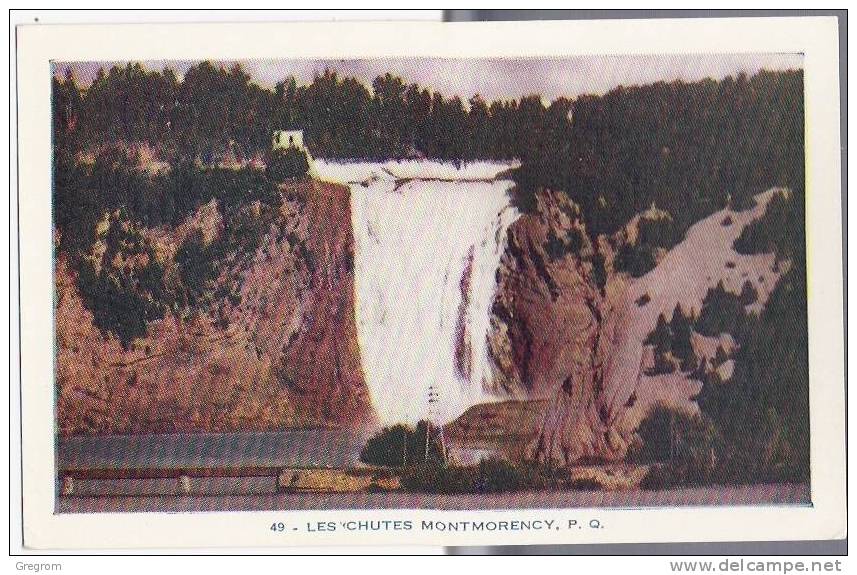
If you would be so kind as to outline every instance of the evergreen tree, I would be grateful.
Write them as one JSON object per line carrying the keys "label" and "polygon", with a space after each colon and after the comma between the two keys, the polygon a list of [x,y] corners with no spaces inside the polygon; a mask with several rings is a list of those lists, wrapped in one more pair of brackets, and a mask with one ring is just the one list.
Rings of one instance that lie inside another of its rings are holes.
{"label": "evergreen tree", "polygon": [[739,296],[739,300],[741,304],[745,306],[750,305],[754,303],[758,300],[758,292],[750,281],[747,279],[743,285],[742,290]]}
{"label": "evergreen tree", "polygon": [[[674,310],[670,323],[670,331],[672,335],[671,348],[673,355],[681,361],[683,366],[687,363],[690,364],[695,358],[691,340],[691,336],[693,329],[690,319],[684,313],[679,303]],[[693,369],[694,366],[689,369]]]}
{"label": "evergreen tree", "polygon": [[644,343],[654,346],[655,352],[661,354],[669,352],[672,347],[672,337],[670,327],[663,314],[660,314],[655,328],[648,336]]}

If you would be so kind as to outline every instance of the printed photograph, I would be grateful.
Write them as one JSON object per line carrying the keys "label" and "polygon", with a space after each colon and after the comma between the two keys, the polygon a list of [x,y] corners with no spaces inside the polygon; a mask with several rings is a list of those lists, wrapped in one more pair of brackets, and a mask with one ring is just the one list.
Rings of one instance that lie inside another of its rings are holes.
{"label": "printed photograph", "polygon": [[803,56],[797,53],[588,56],[537,58],[53,62],[52,96],[56,487],[56,513],[324,509],[484,509],[811,505],[806,255]]}

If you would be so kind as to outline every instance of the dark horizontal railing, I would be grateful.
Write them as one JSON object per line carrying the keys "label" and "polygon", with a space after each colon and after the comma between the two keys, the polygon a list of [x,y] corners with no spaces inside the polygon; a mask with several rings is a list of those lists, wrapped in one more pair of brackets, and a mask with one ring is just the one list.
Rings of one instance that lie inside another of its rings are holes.
{"label": "dark horizontal railing", "polygon": [[161,479],[178,478],[182,476],[197,477],[257,477],[276,476],[284,468],[280,466],[217,466],[215,467],[160,467],[138,468],[67,468],[58,470],[58,478],[70,477],[81,480],[136,479]]}

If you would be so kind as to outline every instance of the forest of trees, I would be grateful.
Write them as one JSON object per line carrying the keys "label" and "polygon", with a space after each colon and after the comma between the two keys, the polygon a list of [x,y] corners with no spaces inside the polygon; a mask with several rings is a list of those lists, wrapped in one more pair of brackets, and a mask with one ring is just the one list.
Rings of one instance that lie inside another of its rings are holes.
{"label": "forest of trees", "polygon": [[528,157],[522,156],[523,165],[517,175],[521,206],[530,205],[527,196],[541,186],[565,191],[580,205],[590,234],[613,233],[652,204],[669,213],[679,240],[691,224],[728,205],[738,210],[753,204],[752,196],[777,184],[800,190],[804,180],[804,154],[803,71],[763,72],[749,78],[743,75],[716,81],[658,83],[636,87],[619,87],[602,96],[582,96],[573,102],[571,124],[548,133],[559,136]]}
{"label": "forest of trees", "polygon": [[[737,322],[733,331],[739,345],[735,355],[735,371],[728,381],[722,382],[713,374],[707,379],[699,398],[700,407],[734,443],[735,448],[724,462],[734,476],[753,478],[763,477],[809,481],[809,396],[805,229],[804,224],[804,189],[801,185],[794,188],[791,195],[777,194],[769,203],[764,216],[747,226],[733,247],[742,254],[774,253],[779,261],[788,259],[790,267],[779,280],[759,315],[749,314]],[[756,296],[744,289],[738,297],[748,301]]]}
{"label": "forest of trees", "polygon": [[692,223],[727,205],[740,209],[753,204],[753,195],[775,184],[798,189],[803,181],[803,71],[769,72],[688,83],[679,81],[613,89],[605,95],[558,99],[546,105],[538,94],[514,100],[488,102],[477,94],[465,102],[460,96],[448,97],[388,73],[375,78],[371,86],[328,69],[303,86],[290,76],[269,90],[254,83],[239,63],[228,69],[204,61],[190,68],[180,80],[174,70],[152,71],[137,63],[100,70],[89,87],[78,86],[72,74],[53,79],[55,143],[60,150],[75,150],[110,141],[149,142],[171,163],[200,159],[204,162],[233,145],[245,158],[267,153],[274,128],[302,128],[312,154],[324,158],[375,159],[422,157],[456,161],[518,158],[523,164],[516,174],[518,203],[524,209],[532,209],[532,193],[541,186],[566,191],[581,208],[590,234],[612,233],[653,204],[669,213],[677,242]]}
{"label": "forest of trees", "polygon": [[273,129],[303,128],[307,145],[316,157],[375,159],[422,157],[461,161],[490,158],[503,159],[532,157],[543,145],[568,133],[571,100],[559,99],[546,107],[536,94],[516,100],[488,102],[476,94],[466,102],[457,96],[447,97],[388,73],[373,80],[371,89],[355,78],[343,77],[330,69],[316,76],[309,85],[300,85],[290,76],[269,90],[256,85],[238,63],[227,69],[205,61],[190,68],[181,80],[174,70],[150,71],[138,63],[99,71],[90,87],[79,86],[71,73],[53,80],[55,141],[64,146],[81,147],[106,141],[151,142],[170,158],[205,158],[223,151],[228,144],[237,145],[245,156],[268,152]]}

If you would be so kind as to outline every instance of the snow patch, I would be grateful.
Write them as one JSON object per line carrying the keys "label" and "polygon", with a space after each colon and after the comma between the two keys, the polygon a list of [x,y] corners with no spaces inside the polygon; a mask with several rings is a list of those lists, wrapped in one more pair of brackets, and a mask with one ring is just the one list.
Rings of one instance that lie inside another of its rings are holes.
{"label": "snow patch", "polygon": [[[772,189],[755,196],[756,205],[748,210],[736,212],[729,209],[721,210],[698,222],[689,228],[683,241],[676,245],[654,269],[631,283],[621,315],[612,351],[605,370],[605,388],[608,398],[607,407],[611,416],[617,415],[638,386],[638,376],[644,349],[643,341],[655,327],[660,313],[669,319],[676,306],[680,305],[685,313],[692,312],[698,314],[708,291],[722,281],[726,290],[739,294],[745,281],[750,281],[758,292],[757,308],[761,310],[787,266],[776,266],[774,254],[741,255],[733,249],[733,243],[749,223],[763,216],[769,201],[780,189]],[[652,389],[652,380],[662,381],[663,375],[656,378],[641,376],[638,397]],[[642,307],[633,303],[647,293],[651,301]],[[699,341],[702,350],[711,351],[708,342]],[[734,222],[728,226],[721,225],[727,216]],[[686,377],[677,373],[675,377]]]}

